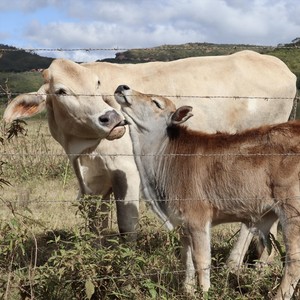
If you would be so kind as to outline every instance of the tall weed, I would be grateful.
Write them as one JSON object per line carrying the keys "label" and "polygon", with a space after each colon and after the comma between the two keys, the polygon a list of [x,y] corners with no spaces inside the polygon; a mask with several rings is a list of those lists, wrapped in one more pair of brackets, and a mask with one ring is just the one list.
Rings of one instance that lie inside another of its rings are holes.
{"label": "tall weed", "polygon": [[72,175],[67,157],[60,145],[54,141],[48,130],[47,124],[45,120],[41,121],[31,122],[30,132],[29,130],[26,135],[11,139],[10,141],[5,142],[2,148],[2,157],[4,157],[6,161],[6,166],[5,170],[6,176],[20,182],[28,181],[32,178],[41,178],[46,179],[58,177],[65,180]]}

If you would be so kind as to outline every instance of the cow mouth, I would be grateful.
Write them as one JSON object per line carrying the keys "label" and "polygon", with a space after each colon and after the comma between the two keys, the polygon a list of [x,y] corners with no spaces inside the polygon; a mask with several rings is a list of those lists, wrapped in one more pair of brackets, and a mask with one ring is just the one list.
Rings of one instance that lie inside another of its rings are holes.
{"label": "cow mouth", "polygon": [[129,105],[131,104],[126,95],[124,94],[122,94],[122,96],[126,104]]}
{"label": "cow mouth", "polygon": [[126,130],[125,124],[126,125],[129,123],[125,120],[122,120],[113,127],[109,134],[106,138],[108,140],[112,140],[120,138],[125,134]]}

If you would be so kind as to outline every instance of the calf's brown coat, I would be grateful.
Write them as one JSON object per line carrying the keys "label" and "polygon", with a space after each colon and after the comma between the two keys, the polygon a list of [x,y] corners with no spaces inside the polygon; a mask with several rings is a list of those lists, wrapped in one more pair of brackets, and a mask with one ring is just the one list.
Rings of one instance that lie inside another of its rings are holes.
{"label": "calf's brown coat", "polygon": [[[219,133],[209,134],[189,129],[181,125],[192,116],[190,106],[184,106],[177,109],[169,99],[138,93],[125,86],[120,86],[116,91],[115,96],[121,107],[129,126],[137,166],[140,173],[144,194],[153,205],[154,209],[160,209],[167,215],[174,226],[181,225],[184,231],[182,238],[184,247],[185,261],[188,262],[187,256],[191,255],[197,272],[200,286],[207,292],[210,286],[210,227],[225,222],[240,222],[259,229],[266,234],[275,220],[280,219],[282,225],[286,252],[284,274],[275,299],[291,299],[300,276],[300,188],[299,184],[300,164],[300,121],[290,122],[262,127],[234,134]],[[189,292],[192,283],[191,266],[187,266],[185,286]]]}

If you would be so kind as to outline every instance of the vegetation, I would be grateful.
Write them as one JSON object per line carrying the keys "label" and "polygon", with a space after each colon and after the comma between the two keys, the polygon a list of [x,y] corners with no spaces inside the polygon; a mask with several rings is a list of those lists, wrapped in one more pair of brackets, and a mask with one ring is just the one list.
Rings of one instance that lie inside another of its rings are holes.
{"label": "vegetation", "polygon": [[6,102],[20,93],[25,93],[37,91],[43,82],[41,74],[39,71],[48,67],[53,59],[46,57],[42,57],[34,53],[22,50],[6,45],[0,44],[0,103]]}
{"label": "vegetation", "polygon": [[[62,149],[50,135],[45,117],[39,116],[27,122],[26,132],[16,138],[6,139],[11,133],[2,123],[0,136],[4,137],[1,152],[2,170],[0,196],[0,300],[42,299],[132,299],[139,300],[162,299],[187,300],[192,298],[181,292],[184,275],[183,268],[180,262],[179,231],[167,232],[147,208],[143,205],[137,244],[125,243],[118,238],[116,227],[115,205],[111,205],[110,220],[110,228],[99,237],[86,230],[88,222],[86,218],[89,202],[77,202],[77,181]],[[274,263],[258,268],[253,263],[254,251],[250,252],[246,258],[247,266],[235,272],[228,271],[225,262],[236,238],[238,225],[229,224],[214,228],[212,236],[213,259],[211,273],[212,286],[208,299],[236,299],[240,300],[253,299],[271,299],[280,281],[283,267],[279,251]],[[166,46],[143,50],[144,55],[138,49],[116,55],[117,62],[144,62],[152,60],[169,60],[194,55],[218,55],[240,50],[242,47],[277,56],[287,63],[296,74],[300,74],[298,47],[276,48],[240,45],[187,44],[166,50]],[[22,92],[36,91],[42,82],[40,73],[28,71],[39,67],[34,62],[26,72],[0,72],[0,84],[5,101],[9,100],[12,92]],[[295,299],[300,298],[300,293],[297,289]]]}
{"label": "vegetation", "polygon": [[48,67],[53,59],[52,58],[44,57],[38,55],[33,52],[28,52],[24,50],[18,49],[17,48],[1,44],[0,45],[0,72],[24,72],[29,71],[33,69],[43,69]]}
{"label": "vegetation", "polygon": [[[3,186],[0,195],[0,213],[2,221],[0,225],[0,299],[18,300],[23,299],[132,299],[139,300],[162,299],[186,300],[191,299],[182,292],[184,273],[183,267],[180,262],[179,231],[167,232],[143,203],[139,234],[137,244],[124,243],[117,236],[115,210],[112,204],[110,228],[100,238],[87,230],[86,212],[90,202],[79,203],[75,200],[77,195],[77,183],[66,157],[61,148],[50,135],[44,118],[27,121],[27,134],[4,142],[1,150],[6,163],[3,167],[5,178],[10,182],[10,186]],[[280,280],[282,269],[281,257],[279,253],[274,263],[261,268],[253,268],[252,261],[255,252],[250,252],[247,258],[249,266],[234,273],[226,268],[225,261],[235,240],[238,226],[230,224],[215,227],[213,231],[213,258],[211,274],[212,286],[209,299],[271,299]],[[300,296],[298,291],[296,297]]]}
{"label": "vegetation", "polygon": [[36,91],[40,88],[43,83],[42,75],[38,72],[30,72],[25,72],[18,73],[12,72],[0,72],[0,102],[2,99],[2,103],[4,103],[15,97],[21,93],[26,93]]}

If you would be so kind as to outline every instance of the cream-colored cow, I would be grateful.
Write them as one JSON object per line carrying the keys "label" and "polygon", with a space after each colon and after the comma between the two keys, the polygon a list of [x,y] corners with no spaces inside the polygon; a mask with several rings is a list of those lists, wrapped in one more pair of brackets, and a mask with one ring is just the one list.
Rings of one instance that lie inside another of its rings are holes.
{"label": "cream-colored cow", "polygon": [[[93,89],[83,87],[91,81],[91,71],[100,78],[100,91],[104,100],[115,109],[120,108],[113,96],[116,87],[124,83],[141,92],[169,95],[176,105],[190,105],[194,107],[193,113],[196,116],[187,122],[190,127],[210,133],[218,131],[234,132],[264,124],[280,123],[288,119],[296,92],[296,78],[282,61],[272,56],[263,55],[250,51],[243,51],[227,56],[189,58],[168,62],[155,62],[140,64],[116,64],[97,62],[79,65],[63,59],[56,59],[46,71],[46,85],[41,88],[38,94],[15,97],[4,113],[4,119],[8,121],[22,117],[29,117],[45,108],[46,95],[40,95],[46,92],[49,123],[50,129],[54,137],[64,148],[66,152],[85,153],[86,155],[76,160],[75,169],[80,185],[81,193],[102,194],[107,198],[111,190],[117,191],[118,186],[113,179],[112,174],[123,175],[122,193],[116,197],[125,200],[123,208],[118,209],[118,221],[121,232],[134,232],[137,224],[139,195],[138,190],[139,181],[136,177],[137,172],[130,157],[117,156],[108,163],[108,157],[101,155],[107,153],[132,153],[130,138],[127,132],[121,140],[108,141],[104,140],[99,144],[98,138],[94,141],[78,132],[79,128],[75,126],[78,118],[72,111],[76,105],[78,112],[89,105],[89,113],[93,113],[94,105],[102,105],[100,97],[87,103],[85,94],[93,94]],[[239,265],[247,248],[242,246],[251,240],[251,236],[246,229],[242,227],[240,241],[234,249],[230,258],[234,265]],[[69,124],[57,123],[52,111],[60,115],[62,107],[68,116]],[[162,212],[157,212],[168,228],[172,228],[171,224]],[[86,139],[93,143],[94,148],[83,146]],[[63,132],[70,137],[68,143],[64,142]],[[97,154],[96,158],[87,154]],[[72,135],[68,130],[73,127]],[[70,99],[66,103],[63,99]]]}

